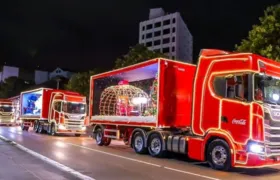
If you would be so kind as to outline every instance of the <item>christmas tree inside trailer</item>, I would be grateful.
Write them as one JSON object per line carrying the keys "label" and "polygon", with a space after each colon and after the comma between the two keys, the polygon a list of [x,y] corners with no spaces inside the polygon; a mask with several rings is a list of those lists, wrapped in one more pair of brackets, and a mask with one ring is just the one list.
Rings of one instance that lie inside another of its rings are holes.
{"label": "christmas tree inside trailer", "polygon": [[142,122],[151,123],[156,122],[158,86],[157,85],[158,67],[158,63],[152,63],[154,64],[147,65],[143,67],[139,67],[134,69],[126,70],[115,73],[114,72],[93,80],[94,85],[93,94],[93,110],[92,108],[93,115],[92,120],[125,121],[135,122],[144,123]]}

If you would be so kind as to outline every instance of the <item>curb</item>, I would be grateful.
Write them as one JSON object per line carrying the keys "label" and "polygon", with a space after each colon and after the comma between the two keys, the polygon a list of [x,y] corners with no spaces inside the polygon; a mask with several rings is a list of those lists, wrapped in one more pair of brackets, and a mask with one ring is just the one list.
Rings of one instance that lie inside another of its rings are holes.
{"label": "curb", "polygon": [[26,152],[35,157],[42,160],[47,163],[61,170],[62,171],[69,173],[74,176],[80,179],[85,180],[95,180],[94,178],[87,176],[83,174],[62,164],[40,154],[25,147],[21,145],[16,143],[16,142],[10,140],[1,135],[0,134],[0,139],[12,145],[25,152]]}

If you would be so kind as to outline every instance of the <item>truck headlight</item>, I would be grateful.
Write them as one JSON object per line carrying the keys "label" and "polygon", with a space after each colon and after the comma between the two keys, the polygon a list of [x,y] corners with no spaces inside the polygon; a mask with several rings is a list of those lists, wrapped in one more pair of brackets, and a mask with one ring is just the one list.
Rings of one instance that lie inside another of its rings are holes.
{"label": "truck headlight", "polygon": [[85,131],[86,130],[86,126],[84,126],[83,128],[82,126],[82,131]]}
{"label": "truck headlight", "polygon": [[262,144],[255,142],[252,141],[248,143],[248,152],[250,152],[258,154],[264,154],[265,152],[265,146]]}
{"label": "truck headlight", "polygon": [[66,129],[64,125],[59,124],[58,127],[58,129],[65,130]]}

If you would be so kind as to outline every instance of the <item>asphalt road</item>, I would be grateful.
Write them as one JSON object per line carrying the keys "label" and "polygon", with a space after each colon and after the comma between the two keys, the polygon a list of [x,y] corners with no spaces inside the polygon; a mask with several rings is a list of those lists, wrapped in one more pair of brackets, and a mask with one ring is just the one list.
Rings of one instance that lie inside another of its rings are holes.
{"label": "asphalt road", "polygon": [[185,156],[179,155],[172,155],[168,158],[163,159],[153,158],[148,155],[138,155],[130,148],[126,146],[121,142],[115,141],[108,147],[101,147],[97,146],[92,138],[88,137],[82,137],[62,136],[54,137],[43,134],[37,134],[30,131],[29,132],[23,131],[18,127],[0,127],[0,134],[5,137],[49,158],[67,166],[81,173],[91,177],[97,180],[150,180],[171,180],[169,179],[180,180],[192,179],[201,180],[229,180],[233,179],[244,180],[252,179],[259,180],[279,180],[280,176],[280,167],[267,168],[263,169],[236,169],[231,172],[224,172],[212,170],[206,163],[195,162],[188,160]]}

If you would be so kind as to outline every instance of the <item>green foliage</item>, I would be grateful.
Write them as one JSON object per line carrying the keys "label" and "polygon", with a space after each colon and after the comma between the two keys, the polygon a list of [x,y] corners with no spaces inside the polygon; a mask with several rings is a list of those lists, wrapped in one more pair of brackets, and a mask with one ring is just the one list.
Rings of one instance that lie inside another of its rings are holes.
{"label": "green foliage", "polygon": [[280,4],[273,6],[267,8],[264,12],[264,16],[259,18],[260,22],[260,24],[258,25],[254,25],[252,29],[249,33],[248,38],[243,40],[242,41],[240,45],[236,45],[236,50],[240,52],[250,52],[262,55],[263,56],[268,58],[273,59],[276,61],[280,61]]}
{"label": "green foliage", "polygon": [[152,102],[152,106],[145,111],[145,115],[154,115],[152,116],[156,115],[157,111],[157,100],[158,84],[158,74],[156,74],[156,76],[151,87],[151,92],[150,94]]}
{"label": "green foliage", "polygon": [[83,95],[87,97],[88,100],[89,96],[89,92],[90,80],[90,76],[91,76],[97,73],[97,70],[91,70],[93,71],[83,72],[77,73],[72,76],[69,81],[67,85],[66,83],[66,89],[71,91],[78,92]]}
{"label": "green foliage", "polygon": [[115,68],[120,68],[124,67],[138,63],[151,59],[160,57],[164,58],[168,58],[167,57],[165,54],[158,52],[149,50],[146,46],[139,44],[138,44],[133,47],[130,47],[130,51],[125,55],[121,58],[118,58],[115,63]]}
{"label": "green foliage", "polygon": [[21,92],[25,90],[31,86],[35,84],[35,83],[30,81],[26,81],[20,78],[13,76],[5,79],[4,82],[1,82],[0,87],[0,98],[7,98],[19,95]]}

